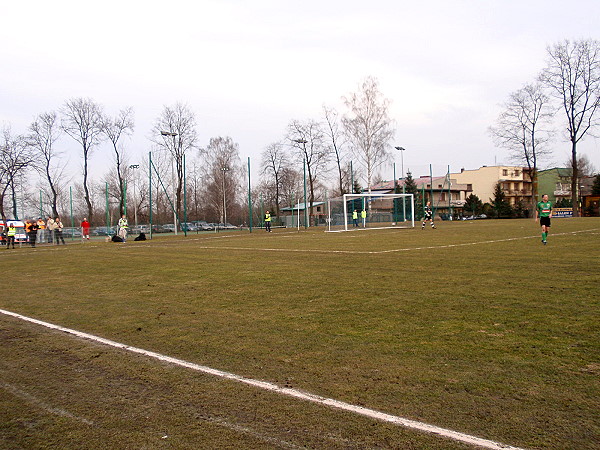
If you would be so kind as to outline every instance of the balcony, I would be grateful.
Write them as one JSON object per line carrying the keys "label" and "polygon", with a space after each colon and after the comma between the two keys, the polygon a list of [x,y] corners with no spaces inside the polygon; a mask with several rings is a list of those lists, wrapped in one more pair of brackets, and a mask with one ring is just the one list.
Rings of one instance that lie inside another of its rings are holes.
{"label": "balcony", "polygon": [[569,189],[558,189],[554,191],[554,196],[557,197],[569,197],[571,194],[571,190]]}

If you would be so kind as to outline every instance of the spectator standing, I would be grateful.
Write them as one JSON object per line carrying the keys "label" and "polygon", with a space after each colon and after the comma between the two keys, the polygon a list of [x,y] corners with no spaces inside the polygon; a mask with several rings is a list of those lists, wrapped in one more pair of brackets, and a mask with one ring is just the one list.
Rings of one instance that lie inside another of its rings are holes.
{"label": "spectator standing", "polygon": [[6,249],[9,249],[9,247],[12,241],[12,245],[13,249],[15,248],[15,244],[16,228],[14,224],[9,224],[7,234]]}
{"label": "spectator standing", "polygon": [[85,217],[81,223],[82,239],[83,240],[88,240],[90,239],[89,234],[90,228],[90,224]]}
{"label": "spectator standing", "polygon": [[118,222],[118,236],[122,238],[123,242],[127,242],[126,241],[127,236],[128,222],[126,217],[124,213],[121,218]]}
{"label": "spectator standing", "polygon": [[38,227],[37,222],[36,222],[32,220],[28,220],[26,224],[26,228],[28,237],[29,238],[29,242],[32,248],[35,248],[36,241],[37,239]]}
{"label": "spectator standing", "polygon": [[47,236],[47,243],[51,244],[54,243],[55,226],[55,222],[53,218],[52,217],[48,217],[46,222]]}
{"label": "spectator standing", "polygon": [[59,217],[57,217],[54,222],[55,229],[54,230],[55,238],[55,242],[58,246],[59,245],[61,240],[63,245],[66,245],[62,233],[64,227]]}
{"label": "spectator standing", "polygon": [[44,243],[46,225],[44,221],[40,216],[37,221],[38,230],[38,234],[37,236],[40,243]]}

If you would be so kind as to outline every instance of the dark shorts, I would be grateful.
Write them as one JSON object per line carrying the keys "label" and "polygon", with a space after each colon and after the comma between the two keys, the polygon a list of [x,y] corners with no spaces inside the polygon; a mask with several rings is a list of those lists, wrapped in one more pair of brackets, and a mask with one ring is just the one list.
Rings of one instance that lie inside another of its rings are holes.
{"label": "dark shorts", "polygon": [[540,225],[543,226],[549,227],[551,226],[551,222],[550,217],[540,217]]}

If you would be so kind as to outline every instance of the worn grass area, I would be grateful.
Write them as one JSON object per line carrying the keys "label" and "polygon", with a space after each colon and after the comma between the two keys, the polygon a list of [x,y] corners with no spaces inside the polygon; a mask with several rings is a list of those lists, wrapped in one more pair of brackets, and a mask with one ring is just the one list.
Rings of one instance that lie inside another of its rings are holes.
{"label": "worn grass area", "polygon": [[[0,257],[10,273],[0,308],[182,359],[517,446],[530,448],[589,449],[600,447],[600,298],[599,294],[600,219],[555,219],[547,247],[541,244],[537,225],[531,220],[440,223],[438,229],[390,230],[325,233],[321,230],[156,238],[152,242],[118,244],[101,242],[0,252]],[[462,444],[312,405],[149,360],[0,316],[0,446],[22,448],[53,446],[164,448],[238,447],[249,448],[466,448]]]}

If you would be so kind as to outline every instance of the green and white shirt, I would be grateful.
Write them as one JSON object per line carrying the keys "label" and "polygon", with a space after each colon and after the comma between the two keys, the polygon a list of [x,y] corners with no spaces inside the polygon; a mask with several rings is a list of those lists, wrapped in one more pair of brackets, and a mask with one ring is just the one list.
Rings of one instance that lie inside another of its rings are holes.
{"label": "green and white shirt", "polygon": [[550,217],[552,210],[552,204],[550,201],[546,202],[539,201],[537,205],[537,210],[539,214],[539,217]]}

